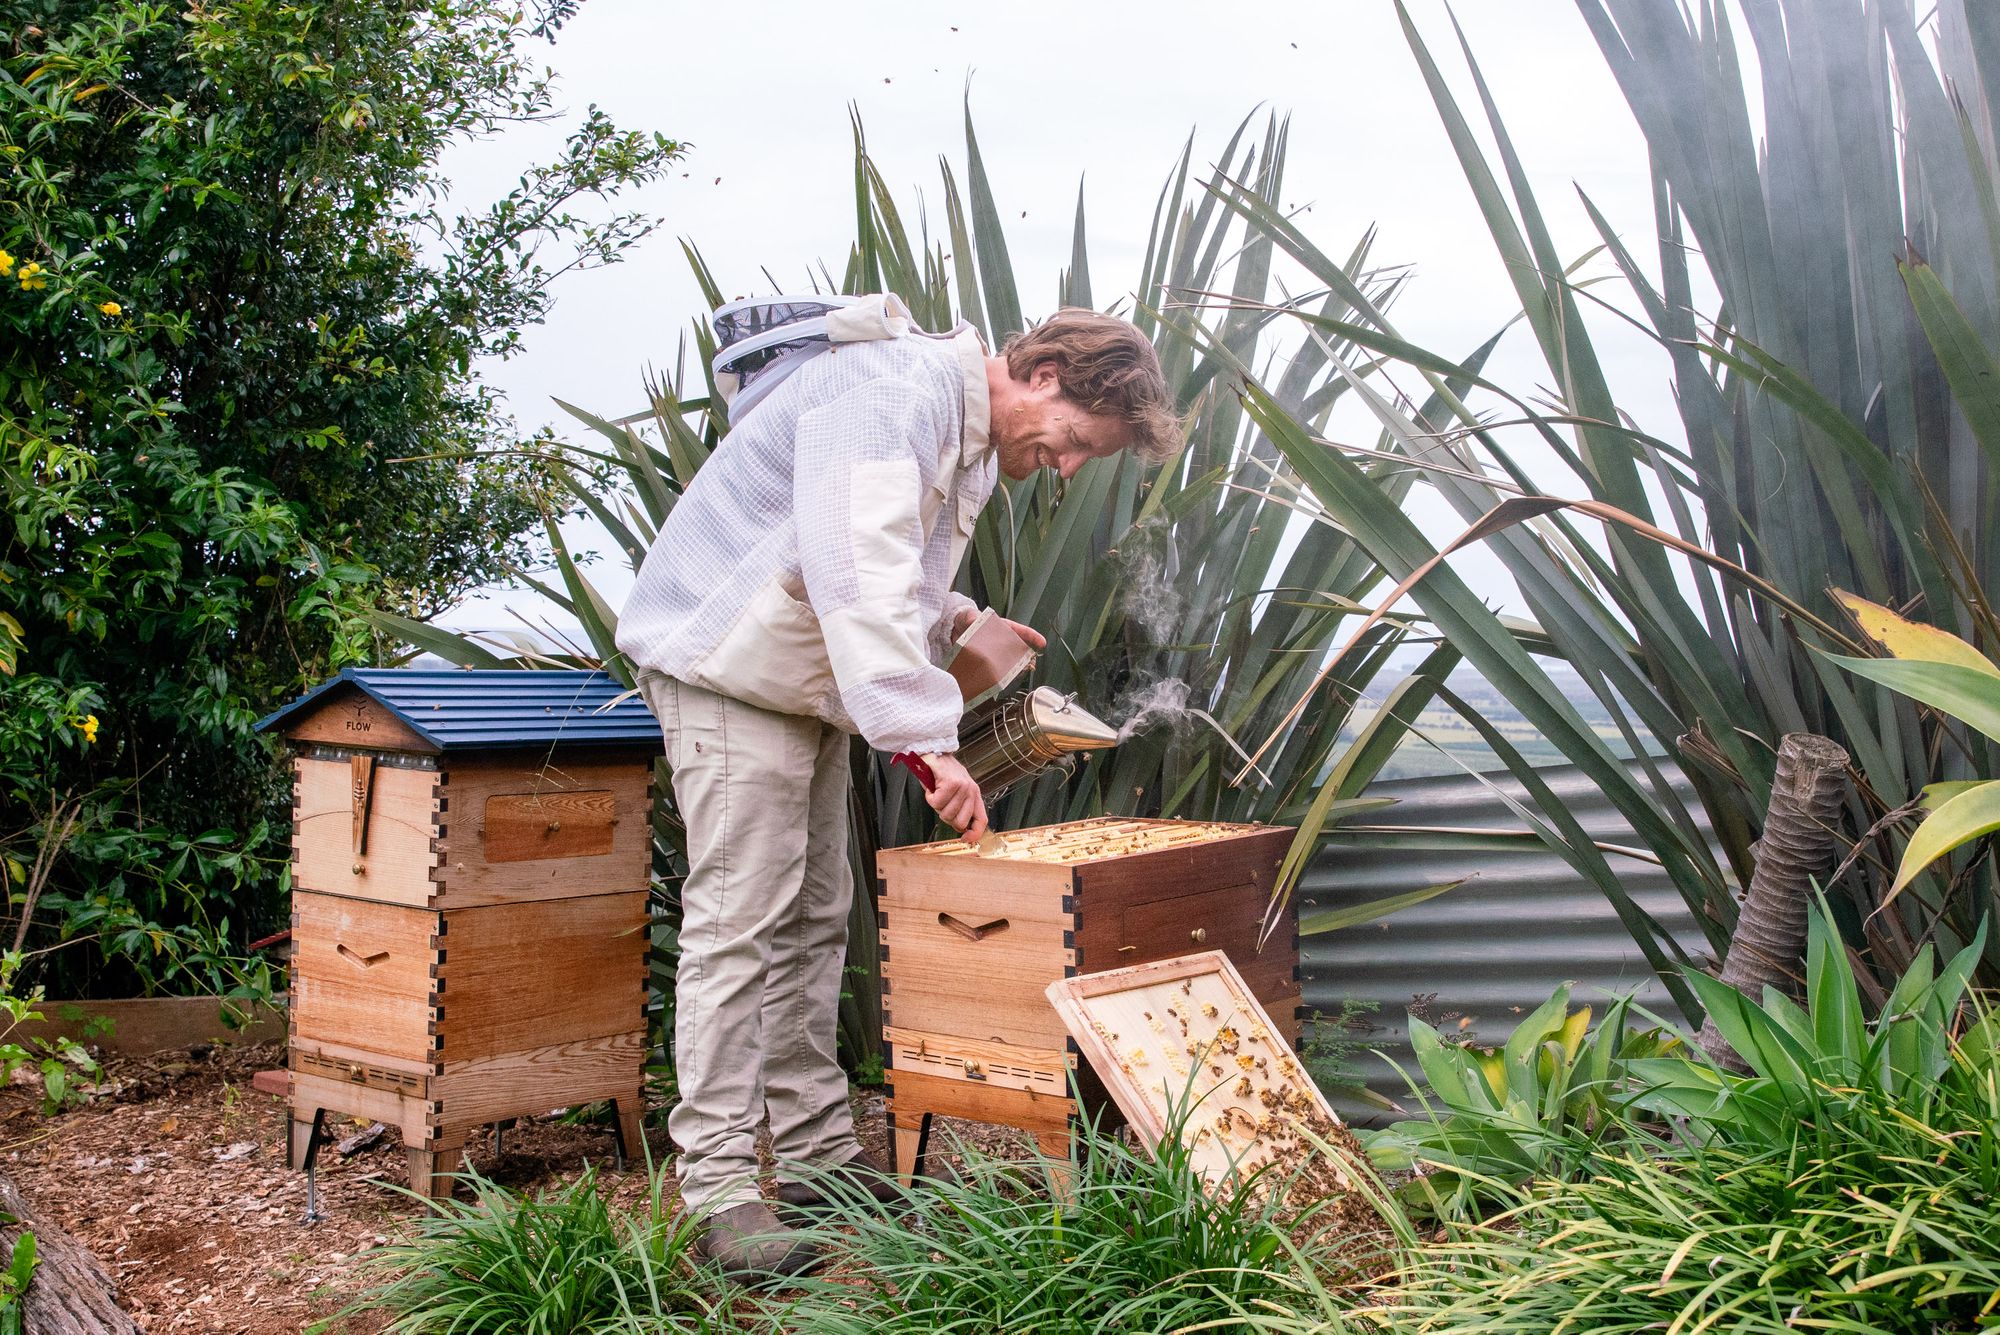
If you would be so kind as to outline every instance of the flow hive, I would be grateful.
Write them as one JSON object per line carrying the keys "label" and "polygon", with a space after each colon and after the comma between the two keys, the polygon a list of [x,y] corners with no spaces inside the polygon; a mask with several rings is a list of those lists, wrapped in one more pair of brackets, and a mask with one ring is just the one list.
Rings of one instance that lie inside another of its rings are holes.
{"label": "flow hive", "polygon": [[[1051,982],[1084,973],[1218,949],[1228,956],[1293,1049],[1299,1038],[1298,948],[1294,922],[1280,923],[1261,952],[1256,945],[1276,872],[1292,836],[1290,828],[1202,822],[1102,818],[1010,833],[1002,850],[984,856],[958,840],[882,851],[878,856],[880,928],[891,1138],[898,1172],[910,1175],[922,1161],[932,1120],[938,1114],[1014,1126],[1029,1132],[1051,1156],[1066,1155],[1075,1119],[1082,1110],[1115,1112],[1045,992]],[[1072,1096],[1072,1072],[1085,1107]]]}
{"label": "flow hive", "polygon": [[401,1128],[415,1191],[445,1195],[473,1129],[569,1104],[615,1099],[620,1151],[637,1151],[644,1052],[652,760],[662,743],[652,716],[602,672],[350,670],[259,723],[294,743],[293,936],[288,1073],[291,1165],[310,1171],[327,1111],[355,1114]]}

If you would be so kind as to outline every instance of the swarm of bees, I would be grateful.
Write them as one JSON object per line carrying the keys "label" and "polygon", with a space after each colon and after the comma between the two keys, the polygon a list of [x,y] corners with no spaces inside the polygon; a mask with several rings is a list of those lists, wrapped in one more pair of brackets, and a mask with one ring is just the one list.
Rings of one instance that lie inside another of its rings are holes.
{"label": "swarm of bees", "polygon": [[1147,1031],[1137,1043],[1123,1042],[1102,1019],[1092,1021],[1130,1086],[1145,1091],[1165,1116],[1186,1105],[1182,1134],[1198,1166],[1215,1180],[1258,1175],[1259,1191],[1293,1179],[1310,1166],[1320,1186],[1347,1190],[1350,1178],[1337,1156],[1322,1167],[1322,1144],[1343,1148],[1352,1141],[1329,1115],[1297,1059],[1254,1010],[1247,1014],[1196,995],[1191,979],[1153,985],[1136,995]]}

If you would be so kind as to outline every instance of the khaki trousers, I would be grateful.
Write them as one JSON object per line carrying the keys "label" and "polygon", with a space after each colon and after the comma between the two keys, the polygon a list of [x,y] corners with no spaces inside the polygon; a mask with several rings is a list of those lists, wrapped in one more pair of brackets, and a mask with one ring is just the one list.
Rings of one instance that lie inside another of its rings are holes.
{"label": "khaki trousers", "polygon": [[853,883],[848,862],[849,740],[845,733],[816,719],[775,714],[657,673],[644,672],[638,683],[664,733],[676,800],[687,829],[690,871],[682,891],[683,917],[676,985],[675,1062],[680,1101],[669,1116],[669,1132],[678,1147],[680,1192],[688,1207],[721,1209],[758,1199],[755,1136],[759,1118],[767,1114],[781,1179],[795,1176],[792,1165],[842,1163],[860,1151],[834,1046]]}

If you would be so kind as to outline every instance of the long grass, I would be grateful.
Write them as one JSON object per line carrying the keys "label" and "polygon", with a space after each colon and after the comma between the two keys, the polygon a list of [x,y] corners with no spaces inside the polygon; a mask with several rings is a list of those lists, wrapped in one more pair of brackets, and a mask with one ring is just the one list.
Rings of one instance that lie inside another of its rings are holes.
{"label": "long grass", "polygon": [[416,1222],[411,1236],[364,1256],[364,1272],[380,1277],[373,1289],[339,1315],[385,1316],[387,1335],[630,1335],[640,1332],[704,1332],[728,1329],[711,1286],[701,1283],[690,1256],[700,1223],[666,1201],[666,1175],[655,1172],[650,1198],[638,1212],[624,1215],[604,1199],[592,1166],[573,1182],[538,1195],[518,1196],[474,1173],[464,1175],[471,1201],[445,1200]]}
{"label": "long grass", "polygon": [[[1390,1237],[1367,1203],[1333,1199],[1300,1210],[1288,1206],[1282,1184],[1265,1180],[1219,1190],[1201,1180],[1171,1135],[1156,1155],[1134,1148],[1117,1135],[1091,1127],[1080,1132],[1075,1160],[1013,1159],[965,1146],[959,1174],[920,1186],[908,1215],[885,1219],[862,1200],[844,1201],[827,1224],[826,1240],[841,1260],[830,1276],[813,1283],[775,1318],[779,1329],[820,1332],[957,1332],[961,1335],[1089,1335],[1110,1331],[1168,1331],[1201,1328],[1287,1291],[1285,1276],[1306,1255],[1314,1267],[1358,1276],[1379,1259]],[[1357,1218],[1370,1222],[1367,1232],[1353,1232]]]}
{"label": "long grass", "polygon": [[1514,1184],[1486,1178],[1481,1194],[1503,1207],[1475,1221],[1448,1221],[1436,1236],[1422,1240],[1405,1224],[1400,1265],[1374,1280],[1339,1286],[1298,1268],[1283,1272],[1284,1293],[1245,1304],[1234,1316],[1241,1328],[1277,1335],[1363,1330],[1391,1335],[1635,1335],[1639,1332],[1839,1332],[1843,1335],[1932,1335],[1993,1329],[2000,1300],[2000,1091],[1990,1054],[1968,1054],[1931,1091],[1824,1088],[1813,1112],[1774,1136],[1691,1136],[1632,1125],[1615,1142],[1575,1135],[1577,1170],[1567,1179]]}
{"label": "long grass", "polygon": [[1990,1074],[1979,1091],[1964,1090],[1927,1108],[1906,1107],[1870,1090],[1840,1104],[1785,1145],[1745,1148],[1724,1144],[1629,1144],[1618,1154],[1596,1154],[1578,1180],[1541,1184],[1522,1193],[1515,1207],[1421,1253],[1374,1308],[1408,1330],[1559,1333],[1664,1330],[1923,1332],[1986,1330],[2000,1298],[1999,1169],[1993,1146],[1995,1095]]}

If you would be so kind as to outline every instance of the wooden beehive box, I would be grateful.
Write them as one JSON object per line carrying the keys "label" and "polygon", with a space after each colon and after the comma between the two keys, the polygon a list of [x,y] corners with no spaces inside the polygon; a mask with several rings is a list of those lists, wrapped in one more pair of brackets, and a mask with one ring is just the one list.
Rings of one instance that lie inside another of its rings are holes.
{"label": "wooden beehive box", "polygon": [[289,1093],[293,1166],[309,1167],[327,1111],[366,1116],[401,1128],[415,1190],[446,1194],[468,1133],[483,1125],[604,1098],[617,1101],[620,1148],[637,1151],[644,1053],[652,763],[663,743],[649,712],[603,672],[350,670],[258,723],[289,738],[295,750]]}
{"label": "wooden beehive box", "polygon": [[1010,833],[1003,853],[984,857],[958,840],[882,851],[878,856],[881,952],[892,1138],[898,1170],[908,1175],[922,1158],[931,1117],[938,1114],[1017,1126],[1035,1135],[1052,1155],[1065,1153],[1078,1107],[1070,1088],[1073,1072],[1088,1109],[1114,1115],[1093,1072],[1078,1065],[1076,1045],[1044,992],[1052,980],[1214,949],[1225,952],[1294,1048],[1299,1038],[1300,994],[1295,919],[1282,922],[1260,952],[1256,944],[1276,873],[1293,833],[1289,827],[1182,821],[1102,818]]}

